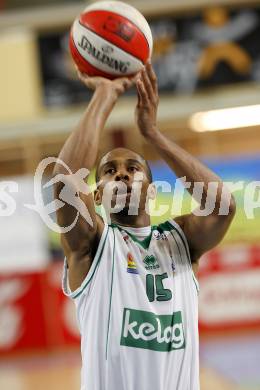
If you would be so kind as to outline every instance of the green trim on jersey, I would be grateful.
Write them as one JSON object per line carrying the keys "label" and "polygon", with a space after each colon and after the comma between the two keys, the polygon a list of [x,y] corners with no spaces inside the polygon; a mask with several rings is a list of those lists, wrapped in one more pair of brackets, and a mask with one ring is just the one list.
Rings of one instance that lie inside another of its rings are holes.
{"label": "green trim on jersey", "polygon": [[181,240],[185,250],[187,258],[190,260],[190,264],[191,262],[191,260],[188,248],[187,247],[186,243],[184,239],[181,234],[175,226],[171,225],[172,227],[172,229],[170,229],[176,231]]}
{"label": "green trim on jersey", "polygon": [[158,225],[158,230],[167,231],[171,231],[173,228],[174,227],[170,222],[166,221]]}
{"label": "green trim on jersey", "polygon": [[151,232],[144,240],[140,240],[132,233],[124,229],[120,226],[116,224],[111,224],[112,227],[116,227],[117,228],[121,231],[125,231],[131,238],[133,241],[140,245],[141,245],[142,248],[146,250],[148,249],[152,238],[153,231],[156,230],[157,230],[162,233],[162,232],[166,231],[170,231],[175,227],[169,222],[167,221],[158,225],[151,225]]}
{"label": "green trim on jersey", "polygon": [[107,230],[105,238],[103,242],[103,245],[97,260],[96,263],[95,267],[93,271],[90,275],[88,274],[86,278],[85,285],[83,285],[79,292],[74,296],[71,297],[74,299],[75,299],[82,294],[82,293],[88,285],[92,279],[97,269],[101,259],[104,249],[108,233],[109,229],[108,227]]}
{"label": "green trim on jersey", "polygon": [[109,334],[110,324],[111,310],[112,300],[113,286],[114,272],[114,268],[115,250],[115,233],[113,228],[113,234],[114,238],[113,245],[113,252],[112,267],[112,271],[111,282],[110,291],[109,308],[109,312],[108,321],[107,330],[106,347],[106,359],[107,361],[108,343]]}
{"label": "green trim on jersey", "polygon": [[123,231],[127,233],[131,238],[133,241],[142,246],[143,249],[147,250],[149,247],[151,240],[153,231],[156,229],[157,229],[157,227],[156,225],[152,225],[151,228],[151,232],[144,240],[140,240],[132,233],[122,228],[122,227],[115,224],[111,224],[112,227],[116,227],[117,228],[121,231]]}
{"label": "green trim on jersey", "polygon": [[197,291],[198,294],[199,292],[199,284],[195,275],[194,274],[193,269],[192,271],[192,277],[196,287]]}
{"label": "green trim on jersey", "polygon": [[[196,287],[197,293],[199,293],[199,284],[195,276],[192,268],[192,264],[190,256],[189,249],[187,245],[188,245],[185,241],[182,235],[178,229],[173,225],[169,222],[167,221],[166,223],[172,226],[172,230],[176,231],[181,240],[183,245],[185,249],[186,255],[188,258],[189,259],[192,271],[192,277]],[[179,247],[179,246],[173,234],[171,233],[172,236],[177,246],[177,247],[181,258],[181,253]]]}

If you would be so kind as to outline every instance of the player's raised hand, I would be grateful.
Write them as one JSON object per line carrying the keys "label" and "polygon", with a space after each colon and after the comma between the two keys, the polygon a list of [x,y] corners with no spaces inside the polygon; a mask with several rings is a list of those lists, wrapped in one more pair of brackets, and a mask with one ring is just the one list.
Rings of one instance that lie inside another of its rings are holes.
{"label": "player's raised hand", "polygon": [[145,136],[147,136],[157,130],[157,112],[159,100],[158,92],[157,79],[154,71],[150,62],[148,62],[145,67],[140,73],[135,82],[137,90],[138,98],[138,102],[136,108],[136,121],[141,133]]}
{"label": "player's raised hand", "polygon": [[134,79],[131,79],[126,77],[122,78],[118,78],[114,80],[110,80],[106,78],[97,76],[93,77],[91,77],[86,74],[81,72],[77,69],[77,73],[80,80],[87,88],[94,90],[101,88],[103,89],[104,93],[114,92],[118,97],[131,87],[134,83]]}

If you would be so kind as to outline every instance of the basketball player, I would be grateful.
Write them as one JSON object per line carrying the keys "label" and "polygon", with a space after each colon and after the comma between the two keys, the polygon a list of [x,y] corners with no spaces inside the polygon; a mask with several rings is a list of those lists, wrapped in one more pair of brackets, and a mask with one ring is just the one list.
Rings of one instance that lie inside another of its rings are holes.
{"label": "basketball player", "polygon": [[[150,217],[146,205],[146,197],[153,199],[155,195],[150,168],[145,160],[135,152],[121,148],[112,150],[99,161],[96,175],[98,185],[93,198],[92,194],[80,193],[80,198],[85,204],[92,219],[91,223],[81,216],[72,230],[62,235],[61,239],[66,257],[63,285],[64,292],[75,301],[78,322],[81,335],[82,369],[81,380],[83,390],[199,390],[198,319],[198,285],[196,276],[201,255],[218,244],[225,234],[235,213],[235,204],[232,196],[224,187],[219,177],[160,132],[157,121],[158,94],[156,76],[149,62],[135,80],[119,79],[112,81],[98,77],[90,78],[83,74],[78,75],[83,83],[95,92],[78,126],[69,137],[62,149],[59,156],[70,168],[74,174],[81,168],[92,169],[96,161],[100,138],[107,119],[118,99],[132,84],[136,85],[138,100],[136,118],[139,131],[168,164],[179,178],[186,177],[186,181],[192,183],[188,190],[192,195],[195,182],[202,182],[202,203],[206,206],[206,197],[215,204],[213,211],[207,216],[191,214],[166,221],[157,226],[151,226]],[[95,205],[101,205],[106,188],[111,183],[118,183],[118,190],[113,190],[111,202],[114,207],[118,199],[125,199],[125,205],[111,213],[111,223],[107,224],[95,211]],[[137,215],[130,215],[131,192],[137,174],[143,178]],[[67,204],[57,212],[59,226],[70,226],[77,212],[72,205]],[[71,189],[75,184],[67,174],[61,183],[55,185],[55,195],[57,199],[61,190],[67,185]],[[213,197],[213,191],[208,191],[210,182],[217,182],[217,195]],[[57,164],[54,174],[64,174],[63,167]],[[227,209],[226,215],[219,215],[219,207]]]}

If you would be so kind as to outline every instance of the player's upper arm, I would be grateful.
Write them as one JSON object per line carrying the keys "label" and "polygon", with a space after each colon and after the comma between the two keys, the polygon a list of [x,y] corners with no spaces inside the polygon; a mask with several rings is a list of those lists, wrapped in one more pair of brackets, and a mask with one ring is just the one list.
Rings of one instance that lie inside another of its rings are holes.
{"label": "player's upper arm", "polygon": [[222,240],[226,233],[230,225],[235,214],[236,207],[234,199],[232,197],[230,205],[229,212],[227,215],[218,215],[218,213],[213,213],[207,216],[198,216],[191,214],[186,215],[175,218],[175,220],[180,226],[184,232],[188,242],[191,256],[192,263],[197,263],[202,255],[206,252],[214,247]]}
{"label": "player's upper arm", "polygon": [[[86,276],[93,260],[98,243],[98,240],[102,233],[104,226],[102,219],[96,214],[93,197],[91,193],[88,194],[80,192],[71,176],[73,175],[62,175],[62,180],[54,184],[54,197],[58,200],[63,201],[64,205],[57,211],[57,221],[60,227],[65,229],[61,236],[61,241],[67,260],[70,270],[70,286],[73,290],[79,286]],[[54,174],[59,174],[55,169]]]}
{"label": "player's upper arm", "polygon": [[[86,194],[79,192],[74,182],[69,175],[64,175],[61,182],[56,183],[54,186],[54,197],[64,202],[64,206],[57,210],[57,220],[60,227],[65,229],[63,233],[71,251],[82,250],[88,250],[92,240],[93,240],[97,232],[97,216],[95,210],[94,202],[92,194]],[[66,191],[66,197],[62,196]]]}

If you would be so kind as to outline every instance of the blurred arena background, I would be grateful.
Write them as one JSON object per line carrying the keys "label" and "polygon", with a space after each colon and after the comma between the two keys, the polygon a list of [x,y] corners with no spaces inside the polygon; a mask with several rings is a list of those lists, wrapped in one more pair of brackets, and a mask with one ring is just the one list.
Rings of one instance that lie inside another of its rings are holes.
{"label": "blurred arena background", "polygon": [[[154,49],[153,62],[158,76],[161,100],[159,114],[160,128],[188,151],[204,160],[225,180],[236,183],[237,215],[223,244],[202,258],[200,276],[200,328],[201,390],[260,390],[260,200],[259,196],[260,170],[260,1],[240,0],[128,0],[146,16],[151,25],[154,37]],[[68,51],[68,33],[71,22],[88,2],[68,0],[0,0],[0,261],[0,390],[57,390],[80,389],[80,349],[73,304],[63,296],[60,288],[63,255],[60,247],[58,234],[47,228],[40,213],[34,210],[34,176],[37,166],[44,158],[57,155],[66,138],[77,122],[90,96],[88,92],[78,81]],[[150,161],[155,180],[168,180],[174,184],[175,179],[153,150],[144,143],[134,126],[134,108],[136,99],[132,92],[120,100],[103,135],[100,153],[117,146],[125,146],[140,152]],[[172,193],[159,193],[158,200],[161,204],[172,204]],[[51,189],[47,187],[42,193],[45,206],[51,202]],[[51,171],[50,165],[45,171],[43,182],[47,181]],[[190,200],[187,196],[182,210],[189,208]],[[176,192],[173,205],[178,201]]]}

